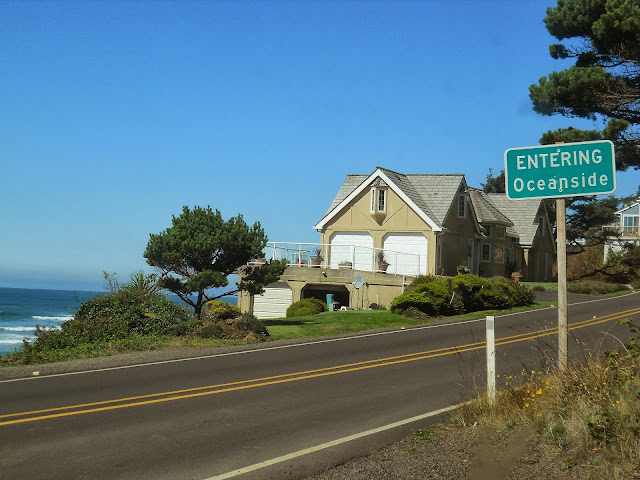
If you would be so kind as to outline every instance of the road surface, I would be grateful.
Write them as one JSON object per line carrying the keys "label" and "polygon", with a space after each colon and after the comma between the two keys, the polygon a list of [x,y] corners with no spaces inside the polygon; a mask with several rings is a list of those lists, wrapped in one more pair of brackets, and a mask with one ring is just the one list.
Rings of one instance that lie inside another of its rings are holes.
{"label": "road surface", "polygon": [[[484,319],[475,319],[293,344],[267,344],[262,348],[189,359],[105,370],[0,381],[0,478],[59,479],[209,479],[214,478],[263,479],[302,478],[392,442],[436,420],[435,412],[467,400],[472,392],[485,384]],[[496,317],[497,374],[519,376],[521,371],[540,371],[556,363],[556,310],[552,308]],[[583,297],[569,307],[570,337],[570,361],[582,359],[606,348],[617,348],[631,333],[617,321],[626,318],[640,319],[640,294],[633,294],[596,300]]]}

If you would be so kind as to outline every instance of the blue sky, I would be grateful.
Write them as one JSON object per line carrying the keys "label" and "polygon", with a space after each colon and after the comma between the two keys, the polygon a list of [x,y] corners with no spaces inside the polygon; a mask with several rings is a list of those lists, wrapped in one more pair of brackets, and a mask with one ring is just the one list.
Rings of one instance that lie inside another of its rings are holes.
{"label": "blue sky", "polygon": [[[318,242],[320,236],[311,228],[323,215],[347,173],[371,173],[378,165],[406,173],[465,173],[469,184],[479,187],[490,168],[499,173],[507,148],[537,145],[542,132],[561,127],[600,128],[602,124],[534,114],[528,96],[528,86],[547,74],[567,65],[548,56],[548,45],[553,42],[542,21],[551,0],[519,1],[210,1],[209,2],[79,1],[0,2],[1,19],[0,88],[0,226],[0,287],[100,289],[103,269],[123,277],[147,266],[142,255],[150,234],[163,231],[184,206],[211,205],[227,217],[242,213],[249,222],[260,221],[272,241]],[[618,196],[637,191],[638,172],[618,174]]]}

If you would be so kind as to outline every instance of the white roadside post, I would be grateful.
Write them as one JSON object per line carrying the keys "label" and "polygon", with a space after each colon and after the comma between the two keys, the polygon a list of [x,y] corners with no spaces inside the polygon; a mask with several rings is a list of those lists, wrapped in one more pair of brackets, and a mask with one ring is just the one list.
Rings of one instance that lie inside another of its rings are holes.
{"label": "white roadside post", "polygon": [[496,378],[495,355],[495,327],[494,316],[486,316],[486,344],[487,366],[487,394],[488,400],[491,405],[495,404],[496,392]]}

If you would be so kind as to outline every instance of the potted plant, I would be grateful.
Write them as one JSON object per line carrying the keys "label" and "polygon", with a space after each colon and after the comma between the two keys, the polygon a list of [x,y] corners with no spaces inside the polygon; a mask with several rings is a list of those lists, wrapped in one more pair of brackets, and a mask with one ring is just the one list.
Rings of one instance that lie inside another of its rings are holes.
{"label": "potted plant", "polygon": [[470,268],[466,265],[462,265],[464,264],[457,266],[457,271],[458,275],[461,275],[470,273]]}
{"label": "potted plant", "polygon": [[261,252],[258,256],[257,260],[257,264],[260,265],[265,265],[266,263],[266,256],[264,252]]}
{"label": "potted plant", "polygon": [[523,276],[522,272],[518,271],[514,271],[511,276],[515,283],[519,283],[520,280]]}
{"label": "potted plant", "polygon": [[321,264],[324,259],[323,255],[323,251],[321,247],[316,247],[313,251],[313,255],[311,258],[311,263],[313,268],[320,268]]}
{"label": "potted plant", "polygon": [[386,271],[389,265],[390,265],[386,258],[386,256],[383,250],[378,250],[375,255],[378,267],[379,272],[384,273],[386,273]]}

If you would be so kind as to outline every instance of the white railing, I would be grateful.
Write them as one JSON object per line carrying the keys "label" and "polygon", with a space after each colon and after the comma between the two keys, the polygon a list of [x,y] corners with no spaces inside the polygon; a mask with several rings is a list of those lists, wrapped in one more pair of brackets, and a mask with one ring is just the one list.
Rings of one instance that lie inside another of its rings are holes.
{"label": "white railing", "polygon": [[[337,245],[314,243],[269,242],[264,251],[265,255],[264,259],[254,259],[250,264],[258,264],[263,261],[280,260],[286,259],[290,267],[334,269],[348,269],[393,274],[393,275],[416,276],[422,273],[426,273],[426,251],[424,256],[410,253],[399,252],[385,249],[365,247],[354,245]],[[387,264],[386,268],[380,265],[378,257],[382,251]]]}

